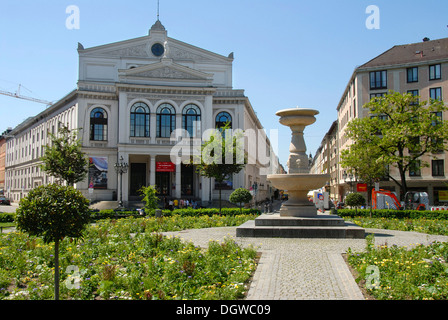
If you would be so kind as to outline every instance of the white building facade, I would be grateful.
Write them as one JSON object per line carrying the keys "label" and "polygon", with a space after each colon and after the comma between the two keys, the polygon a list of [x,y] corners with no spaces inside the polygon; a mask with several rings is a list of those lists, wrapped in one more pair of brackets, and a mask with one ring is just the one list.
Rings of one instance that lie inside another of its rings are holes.
{"label": "white building facade", "polygon": [[[233,52],[228,56],[223,56],[168,37],[166,29],[158,20],[149,31],[147,36],[89,48],[78,44],[79,62],[79,79],[76,89],[38,115],[31,118],[12,130],[7,142],[5,192],[14,201],[18,201],[34,187],[55,181],[40,170],[40,159],[49,140],[47,132],[57,133],[61,125],[78,130],[84,151],[90,159],[89,175],[86,180],[75,185],[90,199],[95,201],[123,199],[124,204],[141,199],[139,189],[143,186],[152,185],[157,187],[160,197],[194,199],[206,202],[217,199],[220,187],[225,200],[236,187],[248,188],[257,187],[257,201],[272,196],[273,191],[265,175],[278,170],[278,160],[268,138],[264,136],[253,142],[258,147],[256,157],[252,151],[248,164],[240,173],[228,178],[225,183],[218,185],[211,179],[201,177],[193,166],[173,162],[171,152],[178,142],[171,136],[176,129],[182,129],[192,137],[201,138],[204,131],[222,126],[226,122],[230,122],[232,128],[246,131],[261,132],[263,128],[243,90],[235,90],[232,86],[232,74]],[[113,167],[119,162],[127,163],[129,169],[120,176]]]}

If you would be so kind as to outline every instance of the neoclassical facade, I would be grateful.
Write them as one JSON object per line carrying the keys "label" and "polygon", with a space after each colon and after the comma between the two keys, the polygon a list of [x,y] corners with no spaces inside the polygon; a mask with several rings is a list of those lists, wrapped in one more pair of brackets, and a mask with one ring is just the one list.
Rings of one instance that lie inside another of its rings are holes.
{"label": "neoclassical facade", "polygon": [[[174,162],[170,154],[179,141],[173,138],[173,132],[181,128],[184,135],[200,139],[207,129],[219,128],[228,122],[233,129],[258,132],[263,129],[248,98],[244,94],[244,90],[237,90],[232,88],[232,72],[233,54],[223,56],[168,37],[165,28],[158,19],[146,36],[90,48],[78,44],[79,62],[79,77],[76,89],[38,115],[32,117],[13,129],[7,142],[5,192],[14,201],[18,201],[34,187],[55,181],[39,169],[40,159],[49,138],[47,132],[56,133],[62,124],[72,129],[78,129],[83,148],[90,160],[89,174],[86,180],[76,185],[91,201],[115,200],[119,197],[125,202],[140,200],[139,190],[142,186],[155,185],[162,197],[194,199],[206,202],[217,198],[219,188],[223,191],[224,200],[236,188],[241,187],[257,189],[257,201],[271,196],[273,191],[265,174],[278,171],[278,159],[273,151],[268,137],[256,135],[259,140],[250,142],[255,144],[258,152],[249,154],[249,163],[243,171],[230,177],[220,186],[210,179],[202,177],[197,173],[194,166]],[[120,175],[115,171],[115,163],[127,163],[128,170]]]}

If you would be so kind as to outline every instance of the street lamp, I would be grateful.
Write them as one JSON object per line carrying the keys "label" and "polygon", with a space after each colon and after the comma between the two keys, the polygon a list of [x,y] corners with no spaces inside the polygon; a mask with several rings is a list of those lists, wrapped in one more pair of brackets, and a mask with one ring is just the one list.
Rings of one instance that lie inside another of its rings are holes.
{"label": "street lamp", "polygon": [[121,156],[119,160],[119,162],[115,163],[114,168],[115,166],[116,173],[120,175],[120,189],[119,204],[119,208],[121,208],[123,207],[122,194],[122,175],[128,171],[128,167],[129,167],[128,163],[124,162],[124,160],[122,156]]}

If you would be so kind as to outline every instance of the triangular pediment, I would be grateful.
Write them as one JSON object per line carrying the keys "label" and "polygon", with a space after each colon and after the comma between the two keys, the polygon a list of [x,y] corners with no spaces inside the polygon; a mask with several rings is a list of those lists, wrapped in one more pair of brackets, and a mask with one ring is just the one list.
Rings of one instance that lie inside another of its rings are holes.
{"label": "triangular pediment", "polygon": [[119,76],[123,79],[139,79],[141,80],[150,79],[166,80],[201,81],[208,82],[213,80],[213,74],[206,73],[183,66],[175,63],[170,59],[161,59],[161,62],[150,64],[145,66],[122,70],[124,69],[119,70]]}

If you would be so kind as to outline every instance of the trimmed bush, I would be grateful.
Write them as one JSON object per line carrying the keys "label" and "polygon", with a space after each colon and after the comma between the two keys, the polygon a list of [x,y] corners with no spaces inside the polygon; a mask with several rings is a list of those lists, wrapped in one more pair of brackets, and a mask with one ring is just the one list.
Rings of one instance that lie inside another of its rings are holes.
{"label": "trimmed bush", "polygon": [[422,210],[424,211],[416,210],[391,210],[387,209],[379,210],[372,210],[372,214],[369,209],[358,209],[357,211],[354,209],[337,209],[337,215],[343,217],[353,217],[357,216],[364,217],[370,217],[370,213],[373,218],[389,218],[404,219],[408,218],[417,219],[421,218],[432,219],[448,220],[448,211],[438,211]]}

